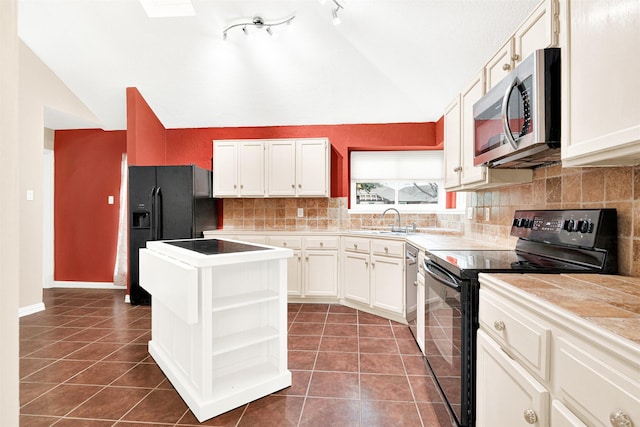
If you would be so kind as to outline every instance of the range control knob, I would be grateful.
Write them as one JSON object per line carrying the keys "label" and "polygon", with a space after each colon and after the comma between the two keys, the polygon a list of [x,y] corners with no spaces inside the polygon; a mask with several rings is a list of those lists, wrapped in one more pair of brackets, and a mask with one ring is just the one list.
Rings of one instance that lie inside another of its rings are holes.
{"label": "range control knob", "polygon": [[592,233],[593,231],[593,223],[592,223],[588,220],[579,220],[577,227],[579,232],[584,233]]}
{"label": "range control knob", "polygon": [[569,220],[565,220],[563,224],[563,229],[568,232],[576,231],[576,221],[572,219],[567,219]]}

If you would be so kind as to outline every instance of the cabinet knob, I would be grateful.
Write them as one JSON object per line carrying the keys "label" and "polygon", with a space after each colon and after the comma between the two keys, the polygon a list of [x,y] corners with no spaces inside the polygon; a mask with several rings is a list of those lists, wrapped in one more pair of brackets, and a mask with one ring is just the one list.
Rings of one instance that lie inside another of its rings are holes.
{"label": "cabinet knob", "polygon": [[356,244],[352,245],[355,247],[353,248],[357,250],[358,246],[357,244]]}
{"label": "cabinet knob", "polygon": [[505,329],[505,325],[503,321],[499,320],[498,321],[494,321],[494,323],[493,325],[496,330],[501,331]]}
{"label": "cabinet knob", "polygon": [[243,189],[243,185],[241,183],[240,188]]}
{"label": "cabinet knob", "polygon": [[320,242],[320,247],[323,247],[323,242]]}
{"label": "cabinet knob", "polygon": [[512,61],[519,61],[521,58],[519,54],[513,54],[511,57]]}
{"label": "cabinet knob", "polygon": [[386,253],[388,253],[388,247],[384,247],[385,254]]}
{"label": "cabinet knob", "polygon": [[287,245],[287,243],[285,242],[283,242],[283,246],[286,247]]}
{"label": "cabinet knob", "polygon": [[532,409],[527,409],[523,411],[523,416],[526,422],[530,424],[534,424],[537,422],[538,418],[534,410]]}
{"label": "cabinet knob", "polygon": [[235,189],[237,189],[237,185],[235,183],[233,187]]}
{"label": "cabinet knob", "polygon": [[295,184],[292,184],[291,187],[294,188],[295,188]]}
{"label": "cabinet knob", "polygon": [[298,187],[301,188],[302,187],[301,184],[298,184]]}
{"label": "cabinet knob", "polygon": [[504,65],[503,63],[502,69],[505,71],[507,71],[511,69],[511,65],[506,63]]}
{"label": "cabinet knob", "polygon": [[622,411],[618,411],[610,414],[610,420],[612,427],[633,427],[633,423],[629,416]]}

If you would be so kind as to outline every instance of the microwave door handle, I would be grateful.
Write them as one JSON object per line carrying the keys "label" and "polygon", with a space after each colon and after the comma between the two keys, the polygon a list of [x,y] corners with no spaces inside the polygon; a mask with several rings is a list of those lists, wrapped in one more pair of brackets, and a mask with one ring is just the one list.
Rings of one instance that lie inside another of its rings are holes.
{"label": "microwave door handle", "polygon": [[502,101],[502,118],[504,133],[507,140],[514,149],[518,149],[518,145],[513,136],[510,128],[508,116],[508,102],[511,94],[514,88],[518,85],[518,80],[515,76],[512,81],[508,86]]}

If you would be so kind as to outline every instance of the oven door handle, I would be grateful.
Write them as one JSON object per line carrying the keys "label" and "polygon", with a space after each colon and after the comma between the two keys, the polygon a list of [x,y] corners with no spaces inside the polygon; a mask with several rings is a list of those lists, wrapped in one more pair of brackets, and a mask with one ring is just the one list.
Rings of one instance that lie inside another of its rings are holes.
{"label": "oven door handle", "polygon": [[[461,287],[456,278],[450,273],[441,267],[432,262],[428,259],[424,259],[424,268],[431,278],[444,285],[457,291],[457,292],[461,292]],[[439,273],[446,275],[451,281],[445,280]]]}

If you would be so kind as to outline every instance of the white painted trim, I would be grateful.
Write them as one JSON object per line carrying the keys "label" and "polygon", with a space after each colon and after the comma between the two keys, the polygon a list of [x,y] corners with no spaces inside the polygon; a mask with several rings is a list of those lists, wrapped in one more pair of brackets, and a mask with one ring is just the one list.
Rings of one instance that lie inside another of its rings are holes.
{"label": "white painted trim", "polygon": [[18,311],[18,316],[21,317],[36,313],[45,310],[45,306],[43,302],[24,307],[20,307]]}
{"label": "white painted trim", "polygon": [[107,289],[122,290],[127,288],[120,286],[116,286],[111,282],[92,282],[70,281],[54,281],[51,288],[78,288],[101,289]]}

